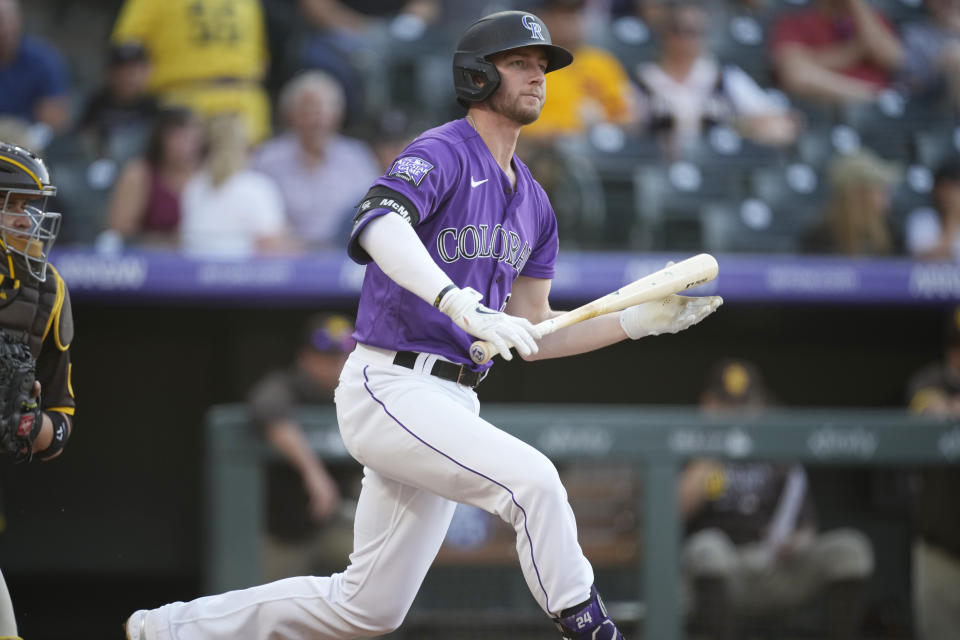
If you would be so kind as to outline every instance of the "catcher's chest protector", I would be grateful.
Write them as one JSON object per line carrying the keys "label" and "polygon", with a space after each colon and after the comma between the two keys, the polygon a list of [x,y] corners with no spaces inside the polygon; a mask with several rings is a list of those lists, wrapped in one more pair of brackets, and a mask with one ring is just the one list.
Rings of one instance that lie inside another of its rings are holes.
{"label": "catcher's chest protector", "polygon": [[19,291],[10,302],[0,309],[0,328],[19,338],[27,338],[31,350],[35,358],[39,355],[44,338],[49,329],[51,318],[55,313],[63,300],[58,295],[58,276],[49,271],[45,281],[41,282],[28,275],[20,279]]}

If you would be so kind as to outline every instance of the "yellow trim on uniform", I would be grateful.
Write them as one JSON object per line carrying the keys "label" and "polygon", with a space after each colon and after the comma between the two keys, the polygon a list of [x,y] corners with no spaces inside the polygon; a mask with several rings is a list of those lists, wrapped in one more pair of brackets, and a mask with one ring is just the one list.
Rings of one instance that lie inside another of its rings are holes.
{"label": "yellow trim on uniform", "polygon": [[[9,158],[0,157],[0,161],[4,161],[14,165],[18,167],[28,174],[32,178],[36,181],[38,187],[42,190],[43,186],[41,180],[31,171],[25,166],[23,164]],[[1,636],[0,640],[2,640]]]}
{"label": "yellow trim on uniform", "polygon": [[57,285],[56,298],[45,328],[43,335],[42,342],[45,341],[52,326],[54,327],[54,337],[56,345],[63,352],[70,346],[61,344],[59,336],[59,318],[65,296],[65,284],[59,274],[52,266],[48,264],[52,271],[56,279]]}
{"label": "yellow trim on uniform", "polygon": [[72,398],[76,397],[75,396],[72,386],[72,362],[68,363],[67,382],[67,388],[69,393]]}
{"label": "yellow trim on uniform", "polygon": [[[48,408],[43,410],[49,412],[53,411],[61,413],[72,416],[75,414],[75,408],[71,407],[54,407]],[[0,637],[0,640],[2,640],[2,637]]]}

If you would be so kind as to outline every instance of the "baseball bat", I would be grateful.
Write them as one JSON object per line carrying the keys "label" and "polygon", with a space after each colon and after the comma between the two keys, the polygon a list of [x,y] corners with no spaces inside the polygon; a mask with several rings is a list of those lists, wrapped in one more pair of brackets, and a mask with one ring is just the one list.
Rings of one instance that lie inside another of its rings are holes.
{"label": "baseball bat", "polygon": [[[709,254],[702,253],[654,272],[582,306],[539,323],[536,326],[544,336],[560,329],[597,316],[619,311],[644,302],[660,299],[713,280],[718,275],[718,264],[715,258]],[[485,341],[474,341],[470,348],[471,359],[478,364],[482,364],[490,360],[495,352],[493,345]]]}

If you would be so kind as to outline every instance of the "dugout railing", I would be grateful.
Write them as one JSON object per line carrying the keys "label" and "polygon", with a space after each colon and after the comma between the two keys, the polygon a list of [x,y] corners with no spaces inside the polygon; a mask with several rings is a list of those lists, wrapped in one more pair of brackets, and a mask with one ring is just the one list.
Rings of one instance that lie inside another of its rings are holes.
{"label": "dugout railing", "polygon": [[[738,459],[793,460],[819,464],[905,466],[937,464],[960,464],[960,424],[916,418],[897,410],[810,409],[777,411],[749,417],[708,418],[695,409],[643,406],[490,404],[483,408],[481,416],[536,447],[556,462],[598,460],[635,463],[640,468],[642,521],[638,559],[635,615],[642,618],[643,637],[661,640],[678,640],[683,637],[679,568],[680,528],[675,493],[679,467],[686,458],[704,456]],[[273,455],[252,428],[243,405],[215,406],[208,412],[206,430],[206,542],[204,588],[208,594],[250,586],[262,582],[258,561],[264,509],[264,462]],[[349,459],[339,435],[332,406],[303,411],[300,417],[309,430],[311,442],[322,457],[334,463]]]}

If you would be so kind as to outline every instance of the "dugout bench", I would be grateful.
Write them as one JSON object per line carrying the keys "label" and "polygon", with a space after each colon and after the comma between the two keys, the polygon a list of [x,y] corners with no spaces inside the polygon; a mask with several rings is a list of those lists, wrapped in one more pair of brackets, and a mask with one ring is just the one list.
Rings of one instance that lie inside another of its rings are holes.
{"label": "dugout bench", "polygon": [[[837,408],[772,411],[756,417],[707,418],[696,409],[621,405],[564,405],[490,404],[482,408],[481,416],[534,446],[558,463],[591,459],[635,463],[641,471],[641,506],[643,516],[639,534],[637,605],[622,614],[642,619],[643,637],[660,640],[679,640],[683,635],[679,565],[681,528],[674,497],[679,467],[686,458],[706,456],[736,459],[793,460],[823,465],[903,465],[960,464],[960,424],[916,418],[897,410],[857,410]],[[211,594],[261,583],[258,562],[264,495],[263,464],[272,454],[250,426],[244,405],[215,406],[207,413],[205,463],[206,501],[204,591]],[[333,407],[304,410],[301,417],[320,456],[332,462],[349,459],[338,432]],[[656,584],[656,589],[644,590],[645,584]]]}

